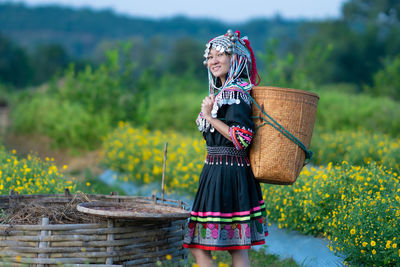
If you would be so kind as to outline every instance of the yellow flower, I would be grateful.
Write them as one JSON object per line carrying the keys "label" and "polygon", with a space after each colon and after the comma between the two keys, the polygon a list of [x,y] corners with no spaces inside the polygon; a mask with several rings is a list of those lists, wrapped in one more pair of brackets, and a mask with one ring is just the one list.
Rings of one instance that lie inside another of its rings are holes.
{"label": "yellow flower", "polygon": [[354,235],[356,233],[355,229],[351,229],[350,232],[351,235]]}
{"label": "yellow flower", "polygon": [[392,246],[392,248],[397,248],[397,244],[395,243],[393,243]]}
{"label": "yellow flower", "polygon": [[374,246],[376,245],[376,242],[375,241],[371,241],[371,246],[375,247]]}
{"label": "yellow flower", "polygon": [[218,267],[229,267],[229,265],[225,263],[221,262],[219,262],[218,265]]}
{"label": "yellow flower", "polygon": [[363,242],[362,245],[364,247],[365,247],[369,244],[367,242]]}
{"label": "yellow flower", "polygon": [[167,254],[166,257],[167,260],[171,260],[172,258],[173,257],[169,254]]}
{"label": "yellow flower", "polygon": [[89,187],[91,184],[90,182],[87,182],[86,185],[87,186]]}
{"label": "yellow flower", "polygon": [[374,248],[372,251],[373,256],[374,255],[376,254],[376,250]]}

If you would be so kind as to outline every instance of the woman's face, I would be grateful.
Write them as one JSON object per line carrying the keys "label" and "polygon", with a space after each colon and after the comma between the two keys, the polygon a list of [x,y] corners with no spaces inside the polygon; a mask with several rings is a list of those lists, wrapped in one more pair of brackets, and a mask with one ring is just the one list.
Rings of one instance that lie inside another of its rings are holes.
{"label": "woman's face", "polygon": [[214,76],[221,79],[222,83],[224,83],[230,68],[230,55],[229,55],[224,52],[220,52],[213,48],[211,48],[207,60],[207,66],[210,70],[213,75]]}

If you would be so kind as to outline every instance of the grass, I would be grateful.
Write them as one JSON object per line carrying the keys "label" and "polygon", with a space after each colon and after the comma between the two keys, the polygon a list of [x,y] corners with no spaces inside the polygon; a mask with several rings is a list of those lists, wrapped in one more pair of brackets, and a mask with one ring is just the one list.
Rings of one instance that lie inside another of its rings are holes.
{"label": "grass", "polygon": [[[273,254],[266,254],[266,246],[262,246],[259,250],[251,249],[248,252],[249,256],[250,266],[255,266],[286,267],[294,267],[299,266],[293,259],[289,258],[280,260],[278,256]],[[215,262],[217,267],[232,266],[232,262],[230,254],[228,252],[220,251],[212,251],[213,258]],[[189,252],[188,262],[184,267],[189,267],[195,265],[195,261],[192,255]]]}

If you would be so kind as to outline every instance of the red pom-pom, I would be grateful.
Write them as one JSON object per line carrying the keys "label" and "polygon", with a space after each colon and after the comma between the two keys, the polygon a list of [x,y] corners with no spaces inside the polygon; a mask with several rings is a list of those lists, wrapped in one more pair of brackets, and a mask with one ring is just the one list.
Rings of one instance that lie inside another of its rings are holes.
{"label": "red pom-pom", "polygon": [[250,44],[249,40],[245,39],[244,40],[244,41],[250,53],[252,63],[251,66],[252,67],[250,81],[253,84],[257,86],[258,84],[259,86],[260,80],[261,80],[259,75],[258,75],[254,53],[250,45]]}

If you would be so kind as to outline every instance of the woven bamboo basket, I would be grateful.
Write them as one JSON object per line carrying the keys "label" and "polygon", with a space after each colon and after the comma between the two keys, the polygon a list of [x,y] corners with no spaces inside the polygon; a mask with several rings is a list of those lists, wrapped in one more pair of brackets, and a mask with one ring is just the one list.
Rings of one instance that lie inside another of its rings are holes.
{"label": "woven bamboo basket", "polygon": [[[257,180],[265,183],[289,185],[294,183],[304,165],[305,159],[305,154],[304,150],[276,129],[267,123],[258,129],[253,139],[250,154],[250,159],[253,172]],[[317,106],[319,98],[316,94],[299,90],[284,88],[264,86],[252,88],[252,97],[264,111],[293,135],[309,148],[315,121]],[[253,115],[264,118],[269,121],[256,105],[252,105]],[[264,123],[263,119],[255,118],[254,120],[256,127]]]}
{"label": "woven bamboo basket", "polygon": [[[163,215],[153,219],[147,218],[143,221],[140,216],[136,218],[116,218],[112,216],[98,217],[96,223],[62,224],[49,224],[48,218],[44,218],[38,225],[16,225],[4,224],[0,225],[0,266],[100,266],[104,267],[119,266],[155,266],[159,262],[178,265],[187,257],[187,253],[182,246],[186,219],[189,215],[184,203],[180,201],[160,199],[155,197],[145,197],[93,195],[86,195],[89,199],[104,202],[134,206],[151,205],[155,207],[173,211],[174,216],[170,216],[164,211]],[[6,210],[17,201],[25,201],[29,203],[34,200],[49,204],[60,203],[69,203],[74,195],[16,195],[12,196],[0,196],[0,208]],[[142,208],[140,215],[144,214]],[[80,213],[86,216],[92,216],[86,214]]]}

